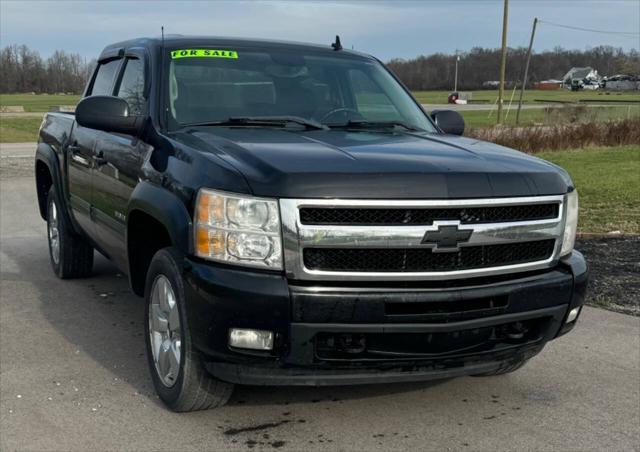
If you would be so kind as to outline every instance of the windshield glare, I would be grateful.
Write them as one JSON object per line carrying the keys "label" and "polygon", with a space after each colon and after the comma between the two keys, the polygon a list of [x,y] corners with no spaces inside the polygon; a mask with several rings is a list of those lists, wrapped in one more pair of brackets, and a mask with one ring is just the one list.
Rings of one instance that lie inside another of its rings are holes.
{"label": "windshield glare", "polygon": [[236,52],[238,58],[185,58],[169,59],[169,106],[172,128],[187,124],[224,121],[236,117],[296,116],[331,126],[346,125],[351,122],[401,123],[411,127],[431,132],[436,130],[424,113],[382,65],[375,61],[346,54],[331,56],[280,51],[276,52],[243,50]]}

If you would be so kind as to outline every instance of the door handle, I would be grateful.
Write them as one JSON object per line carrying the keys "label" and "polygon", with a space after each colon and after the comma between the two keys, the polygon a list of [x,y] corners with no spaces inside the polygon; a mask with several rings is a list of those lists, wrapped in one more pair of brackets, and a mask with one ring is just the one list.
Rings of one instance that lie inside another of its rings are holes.
{"label": "door handle", "polygon": [[82,154],[80,145],[78,147],[78,142],[74,141],[73,143],[67,146],[67,150],[69,154],[70,159],[78,164],[86,167],[90,167],[90,161]]}
{"label": "door handle", "polygon": [[103,151],[100,151],[96,156],[94,159],[95,162],[97,167],[104,165],[108,162],[104,155]]}

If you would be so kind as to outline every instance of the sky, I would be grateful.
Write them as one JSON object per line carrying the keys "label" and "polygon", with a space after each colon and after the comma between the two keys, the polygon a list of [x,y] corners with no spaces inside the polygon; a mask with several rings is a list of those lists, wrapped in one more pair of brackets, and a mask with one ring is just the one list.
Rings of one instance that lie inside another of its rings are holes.
{"label": "sky", "polygon": [[[498,0],[328,1],[301,0],[295,1],[110,1],[0,0],[0,45],[25,44],[46,57],[58,49],[80,54],[88,59],[95,58],[106,44],[140,36],[159,36],[161,24],[165,26],[165,33],[264,38],[329,44],[338,33],[344,46],[372,54],[385,61],[395,58],[409,58],[437,52],[451,53],[468,50],[475,46],[495,48],[500,46],[502,22],[503,0]],[[626,49],[640,49],[640,0],[509,0],[508,45],[512,47],[527,46],[534,16],[547,22],[606,31],[636,33],[632,35],[576,31],[557,27],[543,22],[537,28],[534,51],[552,49],[557,46],[572,49],[584,49],[600,45],[610,45]]]}

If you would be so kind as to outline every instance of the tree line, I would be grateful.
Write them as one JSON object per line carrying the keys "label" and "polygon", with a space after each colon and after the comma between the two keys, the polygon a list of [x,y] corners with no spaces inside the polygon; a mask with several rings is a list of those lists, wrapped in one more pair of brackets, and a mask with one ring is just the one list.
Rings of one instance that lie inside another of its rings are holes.
{"label": "tree line", "polygon": [[[87,61],[81,55],[57,50],[49,58],[43,59],[40,54],[24,45],[9,45],[0,50],[0,93],[81,93],[95,65],[95,60]],[[603,75],[627,74],[640,75],[640,53],[634,49],[627,51],[609,46],[599,46],[585,50],[568,50],[558,47],[552,50],[532,54],[528,79],[528,83],[550,79],[561,79],[566,72],[573,67],[591,66]],[[411,90],[453,89],[456,54],[437,53],[411,59],[394,59],[387,64]],[[499,80],[500,50],[476,47],[467,52],[458,53],[458,88],[462,90],[483,88],[483,82]],[[509,48],[507,57],[506,80],[512,84],[521,82],[527,48]]]}
{"label": "tree line", "polygon": [[78,54],[69,53],[61,50],[55,51],[49,58],[43,59],[38,52],[30,49],[25,45],[11,45],[0,49],[0,93],[62,93],[81,93],[87,80],[91,73],[96,62],[92,60],[88,62]]}
{"label": "tree line", "polygon": [[[616,48],[609,46],[599,46],[585,50],[569,50],[557,47],[552,50],[532,54],[527,83],[553,79],[560,79],[573,67],[582,67],[591,66],[602,76],[610,76],[618,74],[640,75],[640,53],[634,49],[625,52],[622,48]],[[386,64],[411,90],[426,90],[453,89],[454,83],[456,54],[438,53],[407,60],[395,59]],[[499,80],[500,49],[489,49],[477,47],[467,52],[457,53],[460,58],[458,65],[458,90],[482,89],[484,82]],[[521,84],[527,52],[527,48],[509,48],[507,55],[506,78],[510,85]]]}

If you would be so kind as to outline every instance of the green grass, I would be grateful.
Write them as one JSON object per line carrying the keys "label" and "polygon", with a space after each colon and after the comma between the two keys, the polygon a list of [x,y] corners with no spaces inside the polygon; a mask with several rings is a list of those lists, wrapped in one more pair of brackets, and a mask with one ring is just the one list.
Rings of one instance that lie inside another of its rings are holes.
{"label": "green grass", "polygon": [[[608,232],[617,230],[627,233],[640,233],[640,145],[618,147],[548,152],[535,154],[540,157],[560,165],[570,173],[578,189],[580,196],[581,213],[579,229],[583,232]],[[0,142],[29,142],[36,141],[41,118],[31,117],[22,118],[14,117],[2,117],[0,121]],[[493,119],[486,120],[487,112],[479,111],[462,112],[470,127],[493,126]],[[544,111],[534,110],[523,110],[521,119],[524,124],[534,122],[543,122]],[[627,106],[613,108],[598,108],[598,114],[615,116],[627,112]]]}
{"label": "green grass", "polygon": [[0,120],[0,142],[4,143],[21,142],[33,142],[37,141],[38,130],[42,122],[42,118],[36,117],[2,117]]}
{"label": "green grass", "polygon": [[49,111],[50,106],[65,105],[76,105],[80,99],[80,95],[43,95],[21,94],[2,94],[0,97],[0,106],[23,106],[26,112],[42,112]]}
{"label": "green grass", "polygon": [[[640,105],[622,105],[618,106],[597,106],[559,107],[551,109],[522,109],[520,116],[520,125],[524,126],[540,124],[557,124],[561,122],[596,122],[620,119],[627,119],[640,117]],[[470,110],[472,111],[460,111],[468,128],[478,128],[491,127],[496,124],[496,111]],[[515,108],[505,114],[504,125],[515,125],[516,113]]]}
{"label": "green grass", "polygon": [[[35,141],[41,118],[25,117],[5,117],[1,119],[0,142],[10,142]],[[524,126],[538,124],[556,124],[560,122],[574,122],[572,115],[576,113],[568,109],[559,108],[550,113],[542,109],[521,110],[520,124]],[[587,112],[582,114],[581,120],[600,121],[640,116],[640,106],[632,105],[622,106],[585,108]],[[468,129],[490,127],[495,125],[495,111],[490,116],[488,111],[461,111]],[[511,125],[515,124],[515,112],[511,111],[505,120],[505,124]]]}
{"label": "green grass", "polygon": [[536,154],[537,156],[553,162],[566,169],[571,175],[579,193],[580,213],[579,228],[580,232],[589,232],[602,233],[614,231],[636,234],[640,233],[640,145],[548,152]]}
{"label": "green grass", "polygon": [[[574,92],[564,89],[558,90],[526,90],[523,98],[523,102],[528,103],[535,103],[536,100],[541,100],[547,102],[559,101],[570,102],[577,102],[581,100],[616,101],[624,100],[640,102],[640,92],[609,92],[607,95],[605,91],[582,91]],[[438,90],[440,91],[414,91],[413,94],[421,103],[434,104],[447,104],[448,91]],[[494,103],[498,96],[498,90],[471,90],[472,94],[472,101],[479,102]],[[508,103],[512,95],[512,90],[505,90],[504,100]],[[515,105],[519,97],[519,91],[516,92],[512,99]]]}
{"label": "green grass", "polygon": [[[612,101],[625,100],[633,100],[640,103],[640,92],[612,92],[607,93],[596,91],[587,91],[573,92],[563,89],[554,91],[540,90],[525,90],[524,102],[529,103],[536,100],[551,101],[569,101],[573,102],[592,99]],[[43,95],[21,94],[1,94],[0,99],[0,106],[24,106],[26,112],[41,112],[48,111],[51,106],[58,105],[75,105],[80,100],[80,95]],[[413,93],[420,102],[432,104],[446,104],[449,91],[443,90],[437,91],[417,91]],[[498,94],[497,90],[473,90],[473,101],[491,103],[495,102]],[[512,90],[507,90],[505,94],[505,101],[511,99]],[[517,102],[519,92],[516,92],[513,101]]]}

